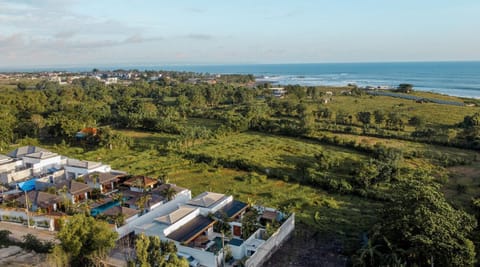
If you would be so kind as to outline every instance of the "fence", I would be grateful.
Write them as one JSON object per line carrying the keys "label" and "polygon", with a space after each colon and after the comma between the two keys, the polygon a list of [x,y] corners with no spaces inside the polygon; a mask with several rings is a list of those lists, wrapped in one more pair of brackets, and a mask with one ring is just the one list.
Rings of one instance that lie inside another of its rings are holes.
{"label": "fence", "polygon": [[245,266],[248,267],[255,267],[260,266],[266,262],[284,242],[288,240],[292,233],[295,227],[295,214],[293,213],[282,225],[266,242],[262,244],[254,254],[246,261]]}
{"label": "fence", "polygon": [[27,223],[32,227],[39,229],[49,230],[50,231],[54,231],[55,227],[54,226],[54,221],[53,217],[38,215],[32,212],[28,217],[25,211],[0,209],[0,221],[10,222],[15,223],[27,225]]}

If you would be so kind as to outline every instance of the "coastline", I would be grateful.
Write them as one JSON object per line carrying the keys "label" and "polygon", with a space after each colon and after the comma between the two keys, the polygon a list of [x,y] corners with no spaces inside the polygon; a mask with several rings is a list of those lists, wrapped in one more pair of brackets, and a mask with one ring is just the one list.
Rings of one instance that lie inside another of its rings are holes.
{"label": "coastline", "polygon": [[[135,69],[142,70],[190,72],[209,74],[230,74],[253,75],[257,80],[279,85],[326,86],[332,86],[339,87],[354,83],[361,87],[372,86],[380,86],[395,87],[402,83],[408,83],[413,85],[415,90],[465,98],[480,99],[480,61],[443,61],[441,62],[391,62],[325,63],[279,64],[194,64],[146,65],[120,64],[88,67],[84,66],[76,66],[25,68],[11,68],[8,72],[36,72],[53,71],[76,72],[90,72],[94,67],[104,70],[111,70],[120,69],[131,70]],[[6,72],[7,68],[0,68],[0,72]]]}

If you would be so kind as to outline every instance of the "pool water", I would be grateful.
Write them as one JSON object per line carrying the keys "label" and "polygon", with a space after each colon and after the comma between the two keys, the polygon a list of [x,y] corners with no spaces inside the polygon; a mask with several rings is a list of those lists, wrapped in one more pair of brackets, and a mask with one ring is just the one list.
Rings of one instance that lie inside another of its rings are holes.
{"label": "pool water", "polygon": [[91,214],[92,216],[96,216],[113,207],[121,205],[119,201],[111,201],[109,202],[108,202],[92,209],[91,210]]}

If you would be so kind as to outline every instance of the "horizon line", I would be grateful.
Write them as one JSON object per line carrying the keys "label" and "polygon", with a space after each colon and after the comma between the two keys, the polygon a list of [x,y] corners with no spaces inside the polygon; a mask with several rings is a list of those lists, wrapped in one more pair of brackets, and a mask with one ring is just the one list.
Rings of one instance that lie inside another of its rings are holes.
{"label": "horizon line", "polygon": [[[381,61],[340,61],[318,62],[282,62],[278,63],[258,62],[217,63],[112,63],[90,64],[69,64],[43,65],[39,65],[8,67],[0,66],[0,72],[4,73],[13,72],[28,72],[28,70],[32,70],[32,72],[43,71],[62,71],[61,68],[91,68],[92,70],[96,68],[102,71],[109,71],[119,69],[131,70],[130,68],[136,69],[134,68],[142,67],[144,71],[149,70],[148,67],[154,67],[158,68],[164,66],[176,66],[180,67],[185,66],[185,67],[189,66],[193,67],[198,66],[242,66],[265,65],[311,65],[334,64],[385,64],[408,63],[475,63],[480,62],[480,59],[473,60],[403,60]],[[108,68],[103,70],[100,68]]]}

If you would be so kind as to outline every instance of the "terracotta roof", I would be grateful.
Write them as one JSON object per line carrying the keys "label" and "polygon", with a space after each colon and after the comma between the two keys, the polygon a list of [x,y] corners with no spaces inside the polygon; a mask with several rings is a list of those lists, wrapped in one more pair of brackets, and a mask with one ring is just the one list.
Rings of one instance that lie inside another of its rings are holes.
{"label": "terracotta roof", "polygon": [[125,207],[118,206],[114,206],[114,207],[108,209],[103,212],[104,215],[111,216],[116,216],[120,214],[124,214],[126,218],[129,218],[139,213],[139,211],[137,210]]}
{"label": "terracotta roof", "polygon": [[92,172],[94,173],[87,174],[83,176],[85,180],[85,182],[90,182],[94,183],[95,181],[94,182],[95,175],[98,175],[98,183],[102,184],[107,182],[116,181],[120,175],[111,173],[111,172],[106,173],[96,172]]}
{"label": "terracotta roof", "polygon": [[78,182],[71,180],[64,182],[56,185],[57,189],[62,189],[66,185],[69,193],[74,195],[77,194],[84,192],[88,192],[92,190],[87,184]]}
{"label": "terracotta roof", "polygon": [[134,177],[133,177],[124,182],[125,185],[129,186],[138,187],[139,185],[141,186],[145,186],[145,187],[154,185],[158,183],[159,182],[155,179],[145,176],[136,176]]}
{"label": "terracotta roof", "polygon": [[217,193],[209,192],[205,192],[197,196],[188,202],[188,204],[207,208],[211,206],[225,197],[225,196],[226,195]]}

